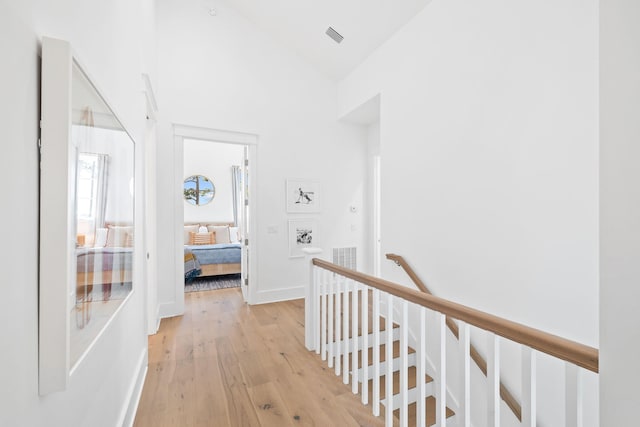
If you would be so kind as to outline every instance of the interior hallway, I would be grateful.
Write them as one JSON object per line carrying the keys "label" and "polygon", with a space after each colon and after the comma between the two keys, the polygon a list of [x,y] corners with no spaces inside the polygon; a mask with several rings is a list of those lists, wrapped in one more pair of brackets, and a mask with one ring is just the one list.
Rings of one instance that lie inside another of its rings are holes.
{"label": "interior hallway", "polygon": [[247,426],[287,426],[292,425],[339,426],[384,426],[383,420],[372,417],[370,407],[361,405],[359,398],[321,363],[319,356],[304,347],[304,301],[300,300],[253,306],[245,305],[239,288],[185,294],[185,316],[162,320],[159,332],[149,338],[149,367],[134,427]]}

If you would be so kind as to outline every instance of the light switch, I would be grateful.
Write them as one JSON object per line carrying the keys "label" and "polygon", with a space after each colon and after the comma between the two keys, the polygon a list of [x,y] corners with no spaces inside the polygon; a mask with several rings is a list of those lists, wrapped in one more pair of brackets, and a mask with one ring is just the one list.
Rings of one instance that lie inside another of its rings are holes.
{"label": "light switch", "polygon": [[278,232],[278,227],[275,225],[271,225],[267,227],[267,233],[270,234],[277,234]]}

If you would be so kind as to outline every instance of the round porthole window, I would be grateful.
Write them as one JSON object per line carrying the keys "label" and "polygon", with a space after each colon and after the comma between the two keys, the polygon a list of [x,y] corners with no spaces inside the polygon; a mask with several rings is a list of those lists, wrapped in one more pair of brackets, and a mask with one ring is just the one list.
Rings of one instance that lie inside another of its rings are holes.
{"label": "round porthole window", "polygon": [[184,180],[183,192],[185,201],[193,205],[199,206],[207,204],[211,202],[215,195],[215,187],[210,179],[201,175],[193,175]]}

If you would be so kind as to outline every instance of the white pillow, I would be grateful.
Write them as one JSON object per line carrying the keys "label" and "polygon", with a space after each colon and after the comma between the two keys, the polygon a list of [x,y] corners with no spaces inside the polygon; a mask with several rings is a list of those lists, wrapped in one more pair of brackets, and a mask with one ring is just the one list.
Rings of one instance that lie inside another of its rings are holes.
{"label": "white pillow", "polygon": [[199,227],[196,223],[196,225],[185,225],[184,228],[184,245],[188,245],[189,243],[189,233],[192,232],[197,233],[198,231]]}
{"label": "white pillow", "polygon": [[205,226],[200,226],[198,230],[198,233],[208,233],[209,231],[207,227]]}
{"label": "white pillow", "polygon": [[111,224],[108,228],[106,247],[125,247],[127,234],[133,232],[133,226],[111,226]]}
{"label": "white pillow", "polygon": [[106,228],[96,228],[94,247],[105,247],[107,240],[108,229]]}
{"label": "white pillow", "polygon": [[229,226],[215,226],[209,225],[207,227],[209,231],[215,232],[216,244],[229,244],[230,242]]}
{"label": "white pillow", "polygon": [[232,243],[239,243],[240,239],[239,238],[239,228],[237,227],[229,227],[230,241]]}

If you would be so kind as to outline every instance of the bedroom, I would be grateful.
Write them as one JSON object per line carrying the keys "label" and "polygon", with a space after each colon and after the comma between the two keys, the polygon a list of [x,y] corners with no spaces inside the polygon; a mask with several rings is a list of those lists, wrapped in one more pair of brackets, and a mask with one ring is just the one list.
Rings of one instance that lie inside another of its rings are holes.
{"label": "bedroom", "polygon": [[202,140],[184,139],[184,180],[183,184],[184,234],[185,292],[240,287],[242,276],[242,257],[243,248],[241,243],[243,216],[242,164],[244,164],[245,146]]}

